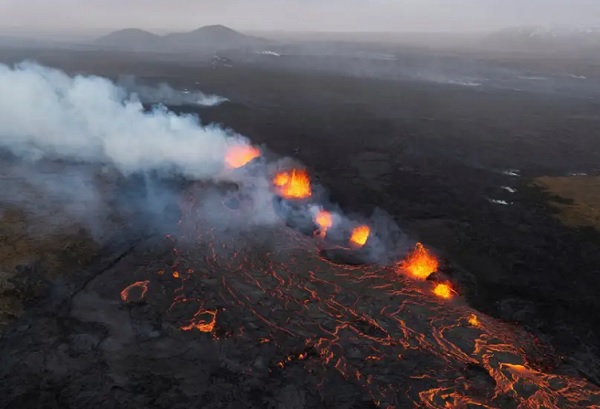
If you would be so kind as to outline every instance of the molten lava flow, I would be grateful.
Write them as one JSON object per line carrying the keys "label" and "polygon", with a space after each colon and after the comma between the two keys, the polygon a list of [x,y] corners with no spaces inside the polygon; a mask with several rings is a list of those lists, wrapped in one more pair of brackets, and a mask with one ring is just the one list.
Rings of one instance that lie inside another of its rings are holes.
{"label": "molten lava flow", "polygon": [[325,237],[328,229],[332,226],[333,222],[331,213],[327,211],[323,210],[320,210],[315,217],[315,222],[319,227],[320,231],[320,235],[321,237]]}
{"label": "molten lava flow", "polygon": [[[181,329],[185,331],[189,331],[193,329],[197,329],[201,332],[209,333],[213,331],[216,323],[217,310],[207,310],[201,309],[198,310],[189,324],[181,327]],[[203,316],[207,318],[208,319],[204,319]]]}
{"label": "molten lava flow", "polygon": [[230,168],[235,169],[242,167],[254,159],[260,156],[260,150],[254,147],[245,145],[238,145],[234,146],[228,150],[225,156],[225,162]]}
{"label": "molten lava flow", "polygon": [[363,225],[354,228],[351,235],[350,242],[355,245],[359,247],[364,246],[368,239],[370,234],[370,229],[367,225]]}
{"label": "molten lava flow", "polygon": [[294,169],[288,172],[283,172],[277,173],[273,180],[274,185],[279,188],[279,194],[285,198],[290,199],[304,199],[310,197],[312,193],[311,188],[309,174],[304,170],[300,170]]}
{"label": "molten lava flow", "polygon": [[145,281],[139,281],[132,284],[127,287],[121,291],[121,298],[123,302],[139,302],[143,301],[148,290],[149,281],[147,280]]}
{"label": "molten lava flow", "polygon": [[[555,373],[554,368],[559,362],[541,342],[521,328],[494,319],[474,310],[461,300],[450,282],[415,283],[408,270],[397,276],[398,266],[334,264],[316,255],[314,240],[283,226],[265,231],[254,241],[252,231],[237,241],[219,234],[210,224],[199,223],[194,203],[202,196],[191,190],[182,206],[181,245],[173,237],[173,255],[165,254],[163,262],[170,266],[158,278],[164,289],[151,293],[158,302],[153,307],[162,309],[171,301],[166,320],[175,322],[178,328],[195,333],[207,343],[209,338],[224,340],[217,347],[224,358],[242,371],[260,366],[281,377],[306,375],[307,383],[325,397],[337,398],[335,384],[329,381],[332,375],[356,389],[358,396],[383,408],[517,408],[521,409],[600,408],[600,389],[580,378]],[[274,190],[291,182],[292,172],[282,172],[281,181],[273,179]],[[405,266],[427,253],[420,245],[405,261]],[[265,239],[278,244],[275,252],[264,246]],[[424,278],[438,267],[424,268]],[[368,233],[360,242],[375,240]],[[171,278],[172,271],[179,271],[179,279]],[[315,225],[328,225],[318,222],[314,212]]]}
{"label": "molten lava flow", "polygon": [[415,278],[422,280],[424,280],[432,273],[438,270],[438,261],[434,255],[427,251],[421,243],[417,243],[414,250],[410,253],[407,256],[400,264],[400,268],[405,271]]}
{"label": "molten lava flow", "polygon": [[435,295],[445,299],[450,299],[452,296],[452,289],[450,285],[446,283],[440,283],[435,286],[433,291]]}

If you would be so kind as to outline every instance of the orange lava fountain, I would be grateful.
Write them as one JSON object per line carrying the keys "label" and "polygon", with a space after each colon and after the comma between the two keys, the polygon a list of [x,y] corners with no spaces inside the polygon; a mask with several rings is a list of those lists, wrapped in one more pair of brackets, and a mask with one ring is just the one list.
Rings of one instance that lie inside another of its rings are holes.
{"label": "orange lava fountain", "polygon": [[407,272],[413,277],[424,281],[433,272],[437,271],[439,263],[435,256],[425,249],[421,243],[417,243],[414,250],[400,263],[399,267],[403,270]]}
{"label": "orange lava fountain", "polygon": [[450,299],[453,295],[453,291],[450,285],[446,283],[440,283],[435,286],[433,291],[436,296],[446,299]]}
{"label": "orange lava fountain", "polygon": [[304,199],[310,197],[312,193],[309,176],[306,170],[291,169],[293,170],[286,172],[280,172],[276,174],[273,180],[273,184],[277,187],[281,196],[288,199]]}
{"label": "orange lava fountain", "polygon": [[227,152],[225,156],[225,163],[232,169],[241,168],[254,159],[260,156],[260,150],[256,147],[244,145],[238,145],[230,148]]}
{"label": "orange lava fountain", "polygon": [[315,217],[315,223],[319,226],[320,230],[320,237],[325,237],[328,229],[332,226],[333,222],[331,213],[327,211],[323,210],[321,210]]}
{"label": "orange lava fountain", "polygon": [[281,173],[277,173],[273,180],[273,184],[278,187],[280,187],[280,188],[284,186],[289,182],[290,178],[290,174],[287,172],[279,172]]}
{"label": "orange lava fountain", "polygon": [[360,247],[364,246],[368,239],[370,234],[370,228],[365,225],[361,225],[363,226],[358,226],[353,229],[350,240],[351,244]]}

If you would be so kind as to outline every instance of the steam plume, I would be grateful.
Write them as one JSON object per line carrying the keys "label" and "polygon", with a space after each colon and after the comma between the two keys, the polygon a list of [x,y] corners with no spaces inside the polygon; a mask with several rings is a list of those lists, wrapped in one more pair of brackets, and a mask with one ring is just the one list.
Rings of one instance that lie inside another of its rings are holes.
{"label": "steam plume", "polygon": [[[60,159],[92,165],[67,168],[55,161],[30,168],[15,164],[8,168],[14,176],[12,194],[0,190],[0,199],[20,205],[23,201],[31,212],[43,212],[48,200],[65,213],[68,220],[82,224],[102,235],[102,226],[115,205],[138,218],[150,216],[140,224],[154,226],[176,211],[164,211],[180,203],[178,197],[169,183],[163,184],[154,175],[178,175],[190,179],[232,182],[237,188],[229,190],[226,183],[211,187],[204,186],[193,200],[197,207],[197,220],[207,220],[221,232],[228,235],[277,222],[281,216],[288,224],[310,235],[314,227],[315,205],[280,201],[273,196],[271,174],[288,160],[275,163],[255,162],[246,168],[239,169],[227,163],[228,153],[249,151],[238,147],[249,145],[249,141],[241,136],[216,126],[204,126],[194,115],[177,115],[161,105],[148,112],[137,97],[106,79],[92,76],[70,77],[60,71],[29,63],[24,63],[11,67],[0,64],[0,147],[28,160]],[[386,262],[398,252],[398,246],[405,247],[405,237],[390,217],[380,212],[372,215],[368,236],[360,246],[363,260]],[[290,199],[315,200],[307,172],[292,170]],[[331,239],[343,244],[357,223],[336,210],[331,215]],[[97,181],[97,168],[117,169],[126,178],[125,187],[111,193],[101,191],[106,184]],[[223,208],[225,203],[243,202],[240,212],[229,212]],[[45,193],[42,201],[34,199],[38,191]],[[148,88],[145,93],[157,97],[162,91],[155,93]],[[29,190],[17,187],[24,184],[31,186]]]}
{"label": "steam plume", "polygon": [[23,63],[11,68],[0,64],[0,147],[9,149],[12,153],[32,159],[38,159],[43,157],[71,159],[81,161],[110,163],[125,174],[153,169],[160,170],[173,170],[192,178],[208,178],[217,174],[222,168],[226,150],[236,144],[247,144],[248,140],[215,126],[202,126],[197,117],[190,115],[177,115],[162,107],[157,107],[151,112],[145,112],[140,101],[106,79],[92,76],[77,76],[72,78],[57,70],[30,63]]}
{"label": "steam plume", "polygon": [[116,83],[121,87],[132,93],[136,94],[142,102],[154,104],[159,103],[175,106],[180,105],[216,106],[228,100],[221,96],[205,94],[197,90],[191,91],[186,90],[182,91],[177,90],[164,83],[159,84],[158,87],[154,87],[138,84],[133,76],[122,76]]}

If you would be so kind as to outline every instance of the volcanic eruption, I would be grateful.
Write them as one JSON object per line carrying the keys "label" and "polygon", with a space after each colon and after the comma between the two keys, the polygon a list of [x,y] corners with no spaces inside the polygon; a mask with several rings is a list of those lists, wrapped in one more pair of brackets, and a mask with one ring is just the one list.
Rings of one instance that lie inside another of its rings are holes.
{"label": "volcanic eruption", "polygon": [[365,245],[368,239],[370,234],[370,230],[369,226],[365,225],[361,225],[354,228],[351,233],[350,242],[353,246],[359,247],[359,248]]}
{"label": "volcanic eruption", "polygon": [[241,168],[253,160],[260,156],[260,151],[257,147],[242,145],[236,145],[228,150],[225,156],[225,161],[228,166],[233,169]]}
{"label": "volcanic eruption", "polygon": [[415,247],[399,264],[399,269],[406,272],[413,277],[420,280],[425,280],[433,273],[437,271],[439,265],[437,258],[426,249],[422,244],[418,242]]}
{"label": "volcanic eruption", "polygon": [[319,228],[319,236],[323,239],[326,235],[328,229],[332,227],[333,223],[332,215],[329,211],[321,210],[315,215],[315,222]]}
{"label": "volcanic eruption", "polygon": [[278,172],[273,179],[273,184],[276,186],[278,194],[287,199],[305,199],[310,197],[312,193],[310,178],[307,171],[302,169],[293,169],[289,171]]}
{"label": "volcanic eruption", "polygon": [[[150,234],[70,294],[65,304],[78,315],[64,327],[101,328],[97,341],[80,341],[80,347],[72,351],[56,337],[52,347],[61,342],[57,359],[84,359],[87,343],[100,346],[90,354],[92,364],[76,366],[83,378],[101,355],[114,373],[93,379],[117,379],[107,387],[120,393],[129,388],[138,396],[147,388],[138,384],[145,374],[163,388],[163,375],[172,371],[177,381],[164,388],[164,395],[176,399],[181,389],[200,390],[189,405],[220,407],[234,399],[260,407],[284,407],[280,402],[299,402],[299,407],[466,408],[554,408],[599,407],[600,389],[578,376],[557,370],[551,349],[522,328],[486,316],[472,309],[447,281],[422,281],[438,270],[438,259],[420,243],[406,256],[402,247],[390,245],[395,262],[335,263],[320,254],[321,248],[328,244],[359,257],[382,243],[381,228],[371,221],[357,222],[336,209],[334,220],[331,203],[318,203],[308,172],[300,167],[281,170],[278,163],[249,165],[261,153],[244,138],[213,127],[202,127],[197,119],[159,109],[149,113],[106,80],[82,77],[76,79],[37,67],[10,69],[0,67],[0,86],[15,87],[45,102],[0,101],[0,124],[11,137],[0,140],[16,154],[42,155],[111,166],[126,176],[155,169],[187,178],[173,195],[179,206],[178,220],[165,235]],[[224,203],[233,190],[244,206],[232,213]],[[60,114],[38,124],[29,118],[46,115],[50,105]],[[50,360],[38,377],[54,370],[64,377],[61,367]],[[124,386],[115,383],[123,378],[132,381]],[[12,104],[29,113],[20,116]],[[147,368],[161,368],[158,376]]]}
{"label": "volcanic eruption", "polygon": [[436,284],[433,291],[435,295],[445,299],[449,299],[452,297],[453,293],[452,287],[447,283],[440,283]]}

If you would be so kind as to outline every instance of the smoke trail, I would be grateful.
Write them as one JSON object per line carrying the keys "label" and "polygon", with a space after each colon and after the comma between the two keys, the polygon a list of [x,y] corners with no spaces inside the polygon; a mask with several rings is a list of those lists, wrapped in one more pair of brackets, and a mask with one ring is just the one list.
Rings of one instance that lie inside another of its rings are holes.
{"label": "smoke trail", "polygon": [[13,153],[30,159],[51,158],[64,158],[81,161],[110,163],[125,174],[153,169],[178,172],[191,178],[210,178],[222,170],[225,153],[233,144],[249,144],[246,139],[215,126],[202,126],[197,117],[190,115],[177,115],[160,106],[149,113],[144,111],[140,101],[106,79],[92,76],[86,77],[82,76],[70,77],[59,71],[30,63],[22,63],[13,68],[0,64],[0,147],[7,148]]}
{"label": "smoke trail", "polygon": [[224,102],[229,100],[220,96],[205,94],[199,91],[182,91],[176,90],[167,84],[163,83],[159,84],[158,87],[154,87],[138,84],[133,76],[121,76],[117,82],[119,86],[125,89],[132,94],[136,94],[143,103],[155,104],[160,103],[173,106],[180,105],[217,106]]}

